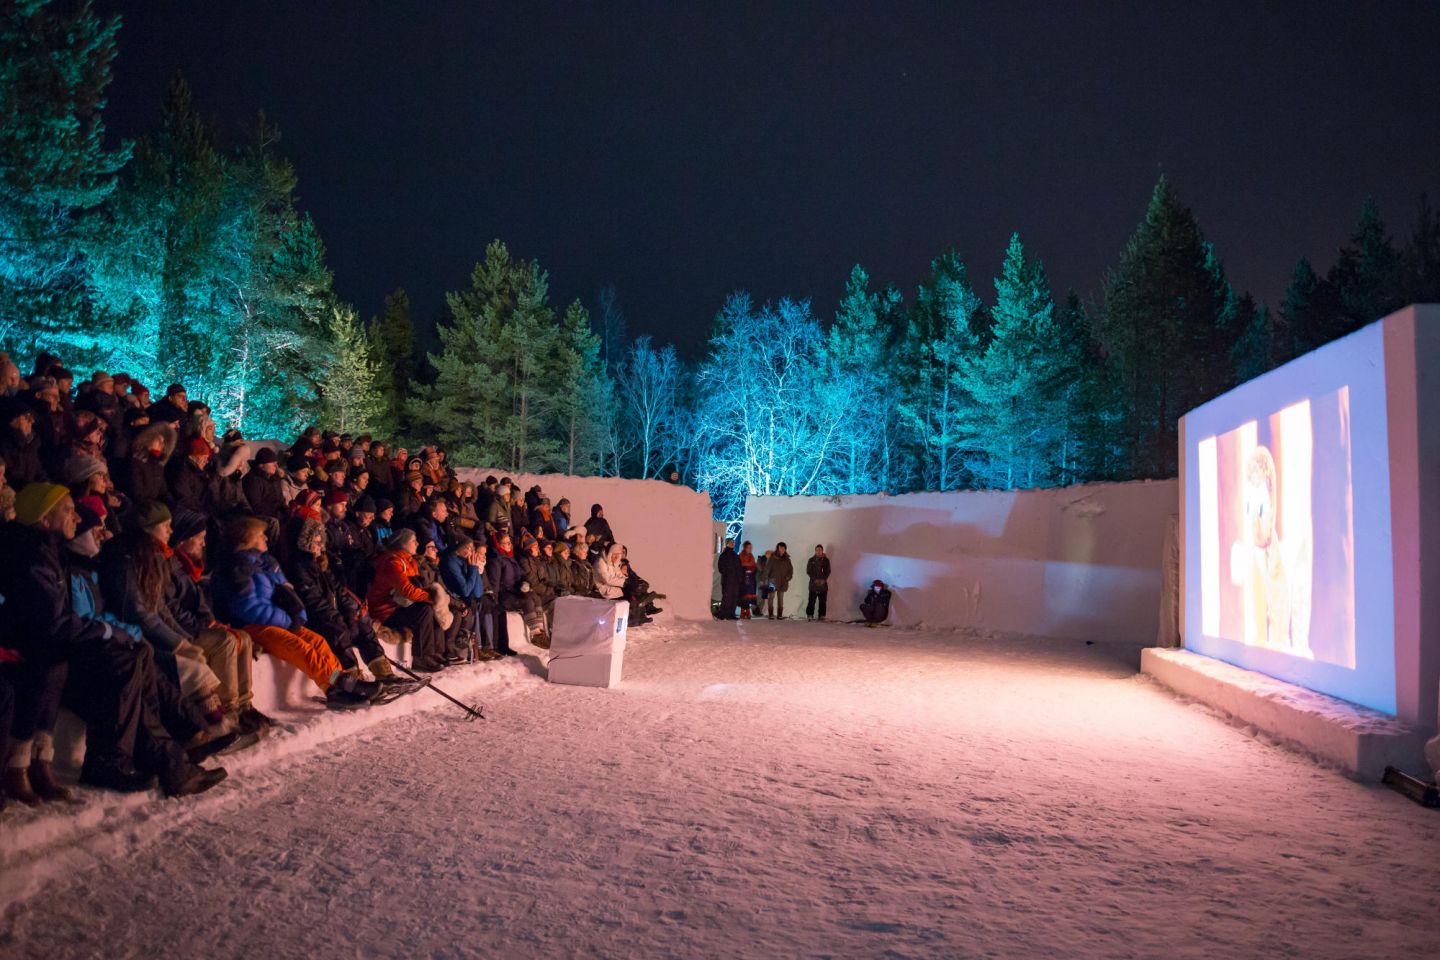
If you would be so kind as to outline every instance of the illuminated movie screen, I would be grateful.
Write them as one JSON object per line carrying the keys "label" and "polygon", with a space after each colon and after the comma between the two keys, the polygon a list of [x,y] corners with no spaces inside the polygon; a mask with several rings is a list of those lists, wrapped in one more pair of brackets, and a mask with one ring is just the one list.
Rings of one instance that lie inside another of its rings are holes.
{"label": "illuminated movie screen", "polygon": [[1307,355],[1194,410],[1185,419],[1186,647],[1212,656],[1391,713],[1395,712],[1393,603],[1382,340],[1378,324]]}

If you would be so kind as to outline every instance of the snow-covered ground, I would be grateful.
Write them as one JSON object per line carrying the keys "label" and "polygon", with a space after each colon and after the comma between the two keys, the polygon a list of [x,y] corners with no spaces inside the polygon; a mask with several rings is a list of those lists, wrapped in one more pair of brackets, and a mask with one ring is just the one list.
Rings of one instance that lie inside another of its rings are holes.
{"label": "snow-covered ground", "polygon": [[[1350,958],[1432,954],[1440,931],[1440,815],[1262,742],[1135,674],[1135,648],[824,623],[662,624],[635,632],[618,690],[551,686],[515,665],[483,692],[489,720],[465,724],[452,708],[400,716],[309,752],[250,766],[196,801],[148,801],[124,811],[125,830],[23,903],[12,905],[0,925],[0,954],[8,958],[121,957],[711,957],[737,956]],[[139,830],[141,819],[170,829]]]}

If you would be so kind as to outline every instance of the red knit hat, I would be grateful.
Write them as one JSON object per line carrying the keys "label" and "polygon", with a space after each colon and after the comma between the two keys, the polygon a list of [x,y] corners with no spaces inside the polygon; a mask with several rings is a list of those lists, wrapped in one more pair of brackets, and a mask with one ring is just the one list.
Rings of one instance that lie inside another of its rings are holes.
{"label": "red knit hat", "polygon": [[213,455],[213,451],[208,442],[201,437],[196,436],[189,441],[188,450],[188,455],[193,456],[202,456],[209,457]]}
{"label": "red knit hat", "polygon": [[337,504],[348,504],[349,500],[349,496],[344,490],[338,489],[333,489],[324,497],[324,504],[326,507]]}

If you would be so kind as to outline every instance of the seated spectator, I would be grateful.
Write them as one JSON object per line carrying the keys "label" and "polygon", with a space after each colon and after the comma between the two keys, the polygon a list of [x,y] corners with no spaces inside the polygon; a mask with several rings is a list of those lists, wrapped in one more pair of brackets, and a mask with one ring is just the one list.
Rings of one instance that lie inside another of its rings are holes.
{"label": "seated spectator", "polygon": [[268,447],[260,449],[250,463],[250,468],[243,478],[242,489],[254,516],[272,519],[277,522],[284,517],[288,501],[284,495],[283,478],[279,475],[278,458],[274,450]]}
{"label": "seated spectator", "polygon": [[0,437],[0,459],[6,463],[8,470],[8,483],[18,491],[28,484],[45,480],[49,477],[41,461],[41,443],[34,431],[35,418],[29,404],[16,396],[0,398],[0,421],[3,425],[3,433]]}
{"label": "seated spectator", "polygon": [[416,557],[419,542],[413,530],[402,528],[394,533],[376,562],[376,569],[367,597],[370,614],[375,621],[397,631],[409,630],[412,636],[414,668],[428,673],[445,668],[448,651],[443,648],[443,637],[433,607],[434,595],[416,585],[413,579],[419,576],[419,567]]}
{"label": "seated spectator", "polygon": [[206,516],[216,512],[212,488],[213,476],[210,469],[213,451],[209,443],[196,435],[185,442],[184,458],[172,458],[166,469],[171,505],[178,509],[184,509]]}
{"label": "seated spectator", "polygon": [[329,566],[325,532],[318,522],[309,519],[301,526],[290,562],[290,570],[295,588],[305,606],[307,627],[323,636],[338,660],[343,664],[363,664],[381,685],[399,685],[407,682],[398,677],[377,638],[369,617],[363,612],[359,600],[344,587]]}
{"label": "seated spectator", "polygon": [[130,443],[129,453],[114,476],[117,485],[133,504],[155,501],[168,501],[170,496],[165,477],[165,466],[175,449],[176,433],[173,427],[165,423],[156,423],[146,427],[134,436]]}
{"label": "seated spectator", "polygon": [[594,535],[603,548],[607,548],[615,539],[607,520],[605,519],[603,506],[597,503],[592,505],[590,519],[586,521],[585,526],[587,533]]}
{"label": "seated spectator", "polygon": [[[531,592],[531,585],[526,581],[522,567],[514,554],[512,537],[502,530],[493,540],[486,567],[486,577],[502,611],[517,611],[521,613],[532,638],[548,644],[548,636],[544,615]],[[508,625],[502,612],[499,617],[497,646],[503,654],[513,655],[508,636]]]}
{"label": "seated spectator", "polygon": [[[210,736],[222,736],[231,730],[221,703],[219,676],[210,666],[206,651],[175,621],[167,602],[173,591],[169,541],[172,530],[172,515],[163,503],[152,501],[137,506],[132,517],[133,529],[106,545],[101,557],[101,584],[106,607],[127,623],[138,625],[146,641],[154,648],[156,663],[178,684],[183,695],[194,702]],[[223,672],[234,674],[235,646],[227,637],[217,641],[211,649]]]}
{"label": "seated spectator", "polygon": [[440,578],[454,602],[462,607],[467,629],[474,636],[477,659],[484,660],[494,659],[500,655],[495,648],[495,630],[485,630],[484,618],[487,596],[493,605],[494,596],[489,593],[484,575],[486,548],[462,534],[457,536],[455,544],[440,558]]}
{"label": "seated spectator", "polygon": [[226,529],[231,548],[228,566],[217,586],[217,597],[230,621],[241,626],[263,652],[294,665],[325,692],[327,707],[345,709],[369,704],[379,692],[379,682],[361,680],[354,671],[343,669],[323,637],[304,627],[306,615],[304,604],[284,575],[277,560],[268,551],[267,523],[257,518],[239,518]]}
{"label": "seated spectator", "polygon": [[219,679],[222,705],[235,728],[243,734],[263,731],[275,725],[273,720],[254,708],[251,665],[254,658],[253,642],[249,634],[219,622],[215,615],[205,563],[205,551],[208,534],[206,518],[198,514],[182,511],[172,521],[171,591],[168,602],[173,618],[206,654],[207,661]]}
{"label": "seated spectator", "polygon": [[873,581],[870,589],[860,604],[860,609],[868,627],[874,627],[884,623],[888,616],[891,597],[891,592],[882,581],[877,579]]}
{"label": "seated spectator", "polygon": [[75,538],[80,518],[65,487],[43,483],[27,485],[17,498],[17,522],[0,527],[0,594],[5,595],[5,624],[22,661],[9,670],[17,689],[5,781],[6,793],[27,803],[67,799],[68,793],[58,790],[49,769],[53,750],[52,733],[61,695],[87,724],[87,746],[80,783],[127,791],[144,790],[158,774],[163,790],[171,796],[198,793],[219,783],[226,775],[222,768],[203,769],[189,760],[161,721],[157,676],[150,647],[102,619],[82,617],[76,609],[63,544]]}

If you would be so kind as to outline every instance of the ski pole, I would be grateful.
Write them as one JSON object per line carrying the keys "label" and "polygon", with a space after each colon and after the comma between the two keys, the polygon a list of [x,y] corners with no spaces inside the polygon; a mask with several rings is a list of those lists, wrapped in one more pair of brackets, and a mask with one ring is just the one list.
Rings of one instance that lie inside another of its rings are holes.
{"label": "ski pole", "polygon": [[[483,707],[468,705],[459,700],[440,689],[431,682],[424,681],[427,688],[459,707],[466,712],[468,720],[485,719]],[[414,680],[422,681],[421,677],[397,661],[387,655],[386,659],[395,667]]]}

